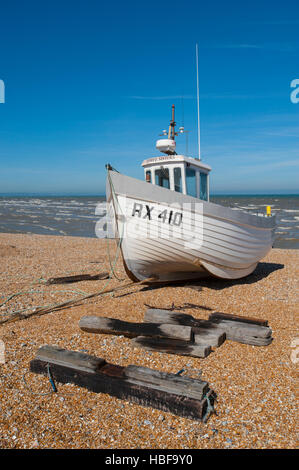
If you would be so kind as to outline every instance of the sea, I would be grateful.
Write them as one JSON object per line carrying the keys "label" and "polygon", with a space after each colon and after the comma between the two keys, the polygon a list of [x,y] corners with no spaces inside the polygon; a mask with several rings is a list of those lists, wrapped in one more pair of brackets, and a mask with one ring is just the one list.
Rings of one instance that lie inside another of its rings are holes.
{"label": "sea", "polygon": [[[69,196],[65,197],[59,196],[9,196],[1,195],[0,200],[0,232],[66,236],[96,237],[96,226],[105,214],[106,205],[105,196]],[[277,226],[274,247],[278,248],[299,249],[299,195],[219,195],[210,197],[210,201],[214,203],[255,214],[266,214],[266,206],[271,206],[272,214],[276,214]]]}

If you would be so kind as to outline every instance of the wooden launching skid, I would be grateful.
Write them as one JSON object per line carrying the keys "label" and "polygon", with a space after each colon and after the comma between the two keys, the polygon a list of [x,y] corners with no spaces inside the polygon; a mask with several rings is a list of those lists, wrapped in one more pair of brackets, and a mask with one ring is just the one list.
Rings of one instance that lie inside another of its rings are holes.
{"label": "wooden launching skid", "polygon": [[[50,375],[56,381],[62,383],[73,383],[97,393],[106,393],[118,398],[132,401],[144,406],[149,406],[187,418],[206,421],[212,411],[216,395],[207,382],[200,380],[132,365],[125,367],[108,363],[103,359],[77,352],[70,351],[53,346],[44,346],[38,350],[36,356],[30,363],[30,371],[39,374]],[[206,357],[211,351],[211,347],[219,347],[226,339],[252,345],[265,346],[272,342],[272,332],[267,321],[220,313],[211,313],[208,320],[197,319],[190,315],[163,309],[148,309],[145,314],[143,323],[135,323],[95,316],[82,317],[79,323],[80,328],[87,332],[128,336],[132,339],[133,345],[161,352],[198,357]]]}
{"label": "wooden launching skid", "polygon": [[93,333],[121,335],[131,338],[134,346],[140,347],[151,350],[173,354],[190,356],[203,358],[209,355],[212,349],[221,346],[226,339],[251,345],[266,346],[272,342],[272,331],[268,326],[268,321],[220,313],[212,313],[208,320],[197,319],[190,315],[172,311],[159,309],[148,309],[144,316],[144,323],[136,323],[98,316],[85,316],[80,319],[79,326],[83,331]]}
{"label": "wooden launching skid", "polygon": [[268,346],[272,341],[272,330],[268,325],[268,321],[249,317],[245,317],[217,312],[211,313],[208,320],[197,319],[192,316],[180,312],[158,309],[148,309],[145,314],[144,319],[145,322],[161,322],[179,325],[190,326],[193,330],[196,342],[208,340],[208,336],[213,336],[225,333],[226,339],[246,344],[260,346]]}
{"label": "wooden launching skid", "polygon": [[207,382],[189,377],[166,373],[144,367],[132,365],[125,367],[108,363],[103,359],[83,353],[71,351],[48,345],[40,348],[37,352],[36,356],[30,363],[30,371],[39,374],[50,375],[54,381],[62,383],[72,383],[96,393],[106,393],[120,399],[129,400],[144,406],[156,408],[165,411],[190,419],[206,421],[212,411],[216,395],[209,387]]}

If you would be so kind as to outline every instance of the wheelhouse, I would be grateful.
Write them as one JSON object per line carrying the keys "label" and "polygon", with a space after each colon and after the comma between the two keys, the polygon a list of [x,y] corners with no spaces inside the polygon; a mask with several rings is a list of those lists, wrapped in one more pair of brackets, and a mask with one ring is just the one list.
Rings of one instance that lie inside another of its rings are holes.
{"label": "wheelhouse", "polygon": [[145,180],[150,183],[156,185],[184,194],[189,195],[202,200],[209,201],[209,172],[211,171],[211,167],[205,164],[200,160],[182,155],[173,155],[161,156],[147,159],[142,162],[142,165],[144,169]]}

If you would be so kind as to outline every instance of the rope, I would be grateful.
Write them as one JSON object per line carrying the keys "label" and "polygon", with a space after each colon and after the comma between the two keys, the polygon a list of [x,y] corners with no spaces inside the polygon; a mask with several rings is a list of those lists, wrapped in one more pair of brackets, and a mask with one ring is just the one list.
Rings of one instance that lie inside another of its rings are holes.
{"label": "rope", "polygon": [[70,396],[74,396],[76,394],[75,392],[69,393],[65,392],[65,389],[63,392],[59,392],[54,381],[54,379],[50,368],[50,364],[48,362],[47,367],[47,376],[51,385],[52,389],[51,391],[42,393],[38,392],[34,392],[30,386],[28,384],[25,378],[27,374],[31,372],[30,370],[24,373],[22,377],[23,380],[26,387],[29,391],[32,394],[38,396],[44,396],[51,395],[54,393],[60,394],[64,397]]}
{"label": "rope", "polygon": [[[110,283],[112,279],[113,275],[119,280],[115,274],[115,267],[118,259],[123,238],[123,231],[124,227],[123,225],[121,235],[120,235],[114,260],[111,264],[111,259],[109,259],[111,270],[110,268],[109,278],[103,287],[99,292],[92,293],[76,299],[72,299],[63,302],[50,305],[43,306],[37,310],[34,306],[34,311],[28,314],[20,312],[24,312],[32,310],[32,307],[19,311],[13,312],[9,318],[0,321],[0,324],[6,323],[28,318],[34,315],[41,315],[46,314],[65,307],[72,306],[81,301],[95,297],[101,295],[114,292],[118,290],[123,288],[128,287],[134,284],[137,285],[148,281],[151,279],[146,279],[137,283],[131,282],[127,284],[105,291],[106,288]],[[115,190],[108,170],[108,178],[111,188],[113,199],[118,205],[120,211],[122,214],[122,211],[116,196]],[[21,293],[16,293],[9,296],[9,300],[15,296]],[[2,304],[2,305],[8,301],[7,298]],[[32,290],[30,293],[34,293]],[[7,314],[7,312],[3,314]]]}
{"label": "rope", "polygon": [[[107,235],[107,250],[109,263],[110,269],[110,274],[112,274],[117,280],[121,281],[124,279],[120,279],[116,274],[113,266],[111,262],[111,259],[109,245],[109,238]],[[119,247],[120,246],[117,246],[117,251]]]}
{"label": "rope", "polygon": [[[117,171],[111,167],[107,165],[108,175],[107,175],[111,189],[113,199],[117,204],[120,211],[122,215],[124,215],[121,208],[117,198],[113,183],[109,172],[109,168],[113,169],[113,171]],[[110,272],[117,280],[122,281],[116,274],[111,262],[109,244],[109,236],[107,236],[107,247],[108,257],[110,268]],[[119,241],[117,245],[117,248],[116,255],[118,259],[120,248],[123,240],[124,225],[122,227],[122,232],[120,238],[119,236]],[[116,210],[115,212],[115,218],[117,217]]]}
{"label": "rope", "polygon": [[180,376],[184,371],[185,373],[185,369],[183,368],[176,373],[175,374],[176,376]]}
{"label": "rope", "polygon": [[[50,395],[54,393],[54,389],[51,391],[43,393],[35,392],[33,392],[31,388],[27,383],[25,378],[26,376],[30,371],[28,371],[23,374],[22,378],[27,389],[34,395],[43,396]],[[57,392],[57,389],[56,390]]]}
{"label": "rope", "polygon": [[49,362],[47,365],[47,374],[52,387],[54,393],[58,392],[57,391],[56,385],[55,385],[53,377],[51,372]]}
{"label": "rope", "polygon": [[206,423],[208,419],[211,414],[216,414],[216,412],[212,403],[211,402],[209,395],[209,391],[204,397],[205,400],[206,398],[207,404],[207,408],[205,413],[202,419],[203,422]]}
{"label": "rope", "polygon": [[68,293],[68,292],[87,295],[87,293],[83,291],[77,290],[55,290],[51,291],[39,290],[30,290],[28,291],[22,291],[12,294],[5,299],[0,305],[0,307],[2,306],[13,298],[20,295],[29,294],[42,293],[61,292]]}

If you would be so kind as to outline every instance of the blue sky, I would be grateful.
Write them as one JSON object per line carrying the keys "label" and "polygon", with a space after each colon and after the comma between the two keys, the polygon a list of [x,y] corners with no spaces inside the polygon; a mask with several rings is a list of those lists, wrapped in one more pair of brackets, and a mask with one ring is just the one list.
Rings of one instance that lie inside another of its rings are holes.
{"label": "blue sky", "polygon": [[[121,172],[140,178],[144,176],[140,164],[143,159],[156,155],[155,142],[162,130],[168,127],[172,103],[176,105],[176,122],[190,131],[188,135],[189,154],[197,155],[195,43],[199,43],[199,64],[202,160],[212,166],[211,193],[298,193],[299,141],[299,105],[291,102],[291,81],[299,78],[299,3],[294,1],[275,2],[253,0],[247,4],[233,1],[198,1],[105,2],[92,0],[12,1],[0,5],[0,78],[5,84],[5,103],[0,104],[0,193],[14,193],[104,194],[105,188],[105,163],[109,162]],[[179,136],[177,144],[178,152],[185,152],[185,137]]]}

